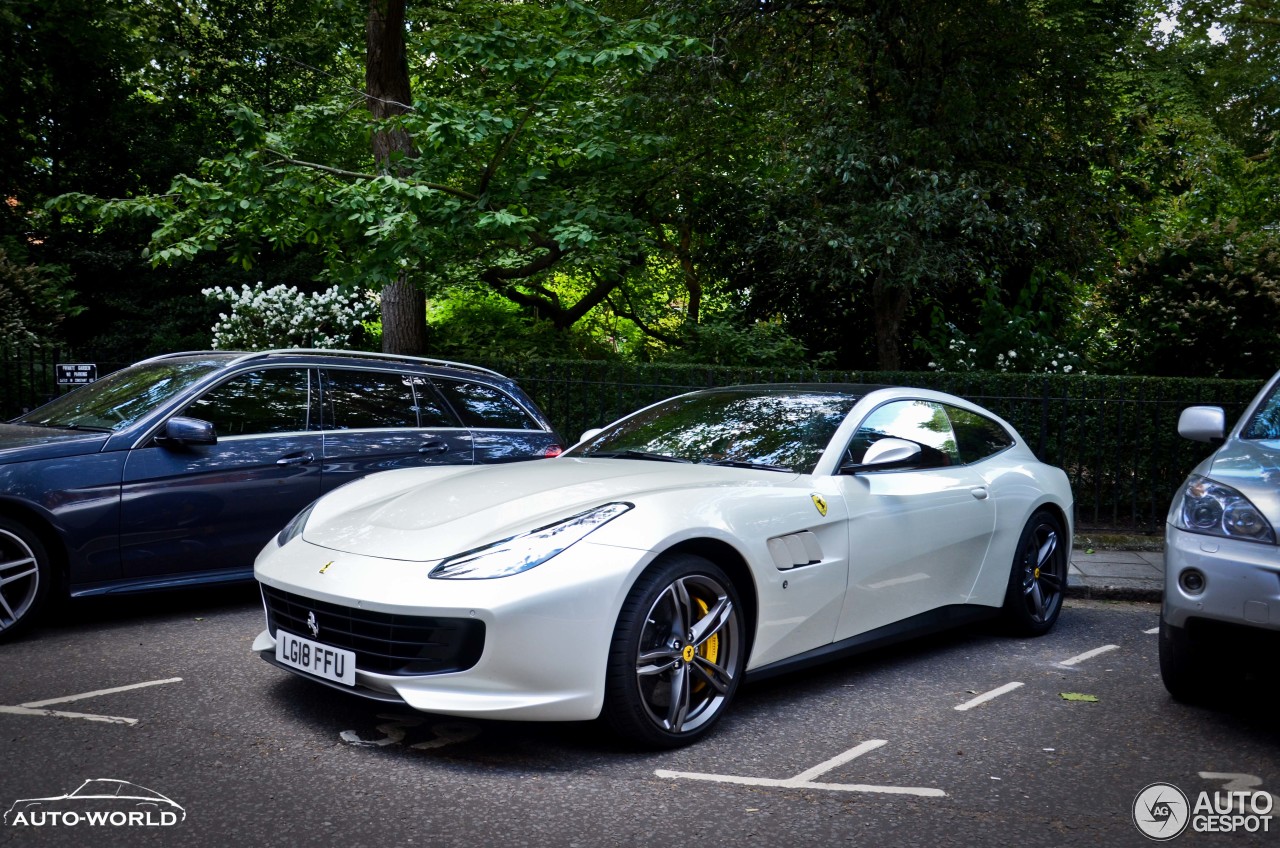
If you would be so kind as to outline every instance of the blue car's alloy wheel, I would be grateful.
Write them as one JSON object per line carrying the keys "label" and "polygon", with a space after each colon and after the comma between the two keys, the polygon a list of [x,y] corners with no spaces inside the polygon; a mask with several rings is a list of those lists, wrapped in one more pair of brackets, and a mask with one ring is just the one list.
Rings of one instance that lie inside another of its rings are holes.
{"label": "blue car's alloy wheel", "polygon": [[49,574],[48,557],[41,542],[21,525],[0,517],[0,640],[15,636],[33,619],[48,593]]}

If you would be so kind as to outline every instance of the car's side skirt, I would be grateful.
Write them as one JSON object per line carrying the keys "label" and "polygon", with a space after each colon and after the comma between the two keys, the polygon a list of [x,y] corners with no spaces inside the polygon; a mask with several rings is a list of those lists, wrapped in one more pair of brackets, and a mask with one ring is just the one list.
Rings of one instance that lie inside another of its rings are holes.
{"label": "car's side skirt", "polygon": [[1000,608],[970,605],[951,605],[932,610],[798,655],[747,671],[745,680],[753,682],[851,656],[896,643],[994,617],[1000,613]]}

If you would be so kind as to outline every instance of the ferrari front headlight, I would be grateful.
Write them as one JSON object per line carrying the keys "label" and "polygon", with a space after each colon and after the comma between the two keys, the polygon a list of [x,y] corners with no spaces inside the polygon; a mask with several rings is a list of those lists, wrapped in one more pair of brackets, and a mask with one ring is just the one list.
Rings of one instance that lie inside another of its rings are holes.
{"label": "ferrari front headlight", "polygon": [[1174,524],[1182,529],[1197,533],[1274,544],[1276,539],[1272,526],[1251,501],[1237,490],[1208,478],[1192,475],[1185,483],[1179,495],[1180,502],[1174,505]]}
{"label": "ferrari front headlight", "polygon": [[610,503],[575,515],[547,526],[447,558],[428,574],[431,579],[490,579],[514,575],[546,562],[614,518],[633,508],[630,503]]}

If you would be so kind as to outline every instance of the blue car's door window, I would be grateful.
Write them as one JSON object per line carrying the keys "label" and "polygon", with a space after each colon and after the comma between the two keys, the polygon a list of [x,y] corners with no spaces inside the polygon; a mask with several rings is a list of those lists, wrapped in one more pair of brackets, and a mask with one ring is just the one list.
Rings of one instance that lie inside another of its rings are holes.
{"label": "blue car's door window", "polygon": [[487,464],[526,460],[542,455],[552,455],[560,449],[553,434],[543,428],[516,399],[496,387],[473,382],[451,380],[434,377],[433,382],[470,429],[473,439],[474,461],[479,464]]}
{"label": "blue car's door window", "polygon": [[241,375],[207,392],[187,407],[185,415],[212,422],[219,437],[302,431],[318,429],[319,423],[313,412],[312,374],[308,369],[281,368],[264,370]]}
{"label": "blue car's door window", "polygon": [[327,491],[347,481],[371,472],[435,464],[470,464],[473,457],[471,434],[461,424],[424,377],[384,371],[349,369],[328,369],[323,372],[324,448],[323,489]]}
{"label": "blue car's door window", "polygon": [[223,571],[247,577],[257,553],[292,516],[320,494],[322,447],[315,402],[316,375],[309,368],[269,368],[241,374],[211,389],[187,406],[181,414],[213,422],[219,440],[214,445],[179,445],[151,442],[130,452],[124,467],[120,521],[120,548],[124,577],[141,580],[185,573]]}
{"label": "blue car's door window", "polygon": [[461,417],[464,424],[473,428],[531,430],[542,429],[518,402],[497,388],[483,384],[435,378],[434,382]]}

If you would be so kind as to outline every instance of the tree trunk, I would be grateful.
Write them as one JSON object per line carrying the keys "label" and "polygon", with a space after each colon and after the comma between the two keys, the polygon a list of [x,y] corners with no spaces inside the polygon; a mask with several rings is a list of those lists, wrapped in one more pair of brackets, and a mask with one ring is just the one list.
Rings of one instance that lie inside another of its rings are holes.
{"label": "tree trunk", "polygon": [[[368,108],[376,120],[406,113],[410,109],[411,93],[404,39],[406,0],[369,0],[366,28],[367,61],[366,66],[366,87]],[[426,353],[427,345],[425,310],[425,294],[402,272],[397,280],[385,287],[381,294],[382,332],[382,350],[387,353],[419,355]],[[398,160],[416,158],[417,152],[407,131],[397,129],[375,133],[372,140],[373,151],[380,170],[387,173],[399,169]]]}
{"label": "tree trunk", "polygon": [[893,371],[900,370],[901,365],[900,350],[901,325],[909,302],[908,291],[902,287],[884,284],[881,280],[877,280],[872,286],[872,293],[875,322],[875,337],[877,360],[877,366],[880,370]]}

